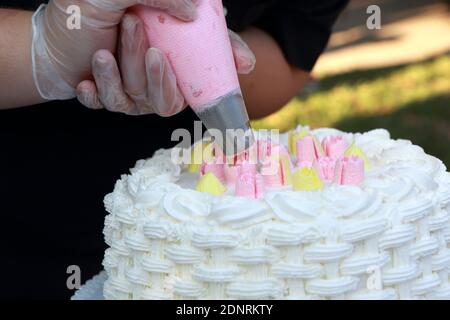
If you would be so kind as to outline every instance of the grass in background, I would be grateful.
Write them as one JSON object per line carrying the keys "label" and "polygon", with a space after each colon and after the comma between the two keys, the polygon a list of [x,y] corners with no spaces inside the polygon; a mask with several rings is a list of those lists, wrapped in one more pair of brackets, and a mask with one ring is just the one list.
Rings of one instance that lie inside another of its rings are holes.
{"label": "grass in background", "polygon": [[444,161],[450,169],[450,53],[443,56],[426,61],[413,64],[368,70],[357,71],[326,77],[320,79],[320,88],[310,95],[303,97],[297,97],[279,111],[263,119],[252,121],[254,128],[279,128],[282,132],[293,128],[298,124],[307,124],[314,128],[321,127],[335,127],[342,130],[360,132],[376,128],[385,128],[390,131],[393,138],[399,138],[408,139],[423,147],[427,153],[434,155]]}

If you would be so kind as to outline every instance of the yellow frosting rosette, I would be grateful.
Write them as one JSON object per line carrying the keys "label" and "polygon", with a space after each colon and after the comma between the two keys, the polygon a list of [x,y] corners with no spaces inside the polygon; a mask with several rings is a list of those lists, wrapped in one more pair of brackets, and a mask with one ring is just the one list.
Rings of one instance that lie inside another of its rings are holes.
{"label": "yellow frosting rosette", "polygon": [[208,172],[202,176],[199,180],[196,186],[196,191],[209,193],[213,195],[220,195],[226,192],[226,188],[215,175],[211,172]]}
{"label": "yellow frosting rosette", "polygon": [[310,191],[322,189],[324,185],[319,176],[318,172],[314,168],[310,167],[302,167],[295,172],[292,176],[293,184],[293,189],[300,191]]}
{"label": "yellow frosting rosette", "polygon": [[346,157],[356,156],[362,159],[364,163],[364,167],[366,171],[370,168],[370,165],[368,160],[366,156],[359,147],[356,146],[355,143],[352,143],[347,149],[344,154]]}

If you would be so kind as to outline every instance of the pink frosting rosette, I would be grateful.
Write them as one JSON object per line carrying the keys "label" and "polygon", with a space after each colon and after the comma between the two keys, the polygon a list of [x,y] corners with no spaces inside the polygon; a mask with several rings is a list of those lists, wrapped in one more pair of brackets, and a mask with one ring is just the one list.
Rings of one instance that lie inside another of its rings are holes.
{"label": "pink frosting rosette", "polygon": [[322,143],[323,149],[325,153],[326,156],[331,157],[339,157],[344,156],[345,151],[346,151],[349,146],[346,140],[341,136],[329,136],[325,137]]}
{"label": "pink frosting rosette", "polygon": [[354,156],[348,157],[341,157],[336,163],[334,179],[334,182],[344,185],[356,185],[362,182],[364,178],[364,161],[360,157]]}
{"label": "pink frosting rosette", "polygon": [[208,172],[210,172],[214,174],[222,183],[226,183],[226,179],[224,169],[225,165],[223,163],[220,159],[214,159],[209,161],[203,162],[200,168],[200,176],[202,176]]}
{"label": "pink frosting rosette", "polygon": [[298,139],[296,143],[296,149],[297,163],[308,162],[312,163],[316,160],[324,155],[322,147],[315,137],[311,136],[305,136],[305,137]]}

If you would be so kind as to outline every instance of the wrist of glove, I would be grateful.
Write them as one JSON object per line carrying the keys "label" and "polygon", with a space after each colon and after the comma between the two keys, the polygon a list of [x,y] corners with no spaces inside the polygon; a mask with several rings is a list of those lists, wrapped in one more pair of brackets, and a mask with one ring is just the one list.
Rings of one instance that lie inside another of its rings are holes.
{"label": "wrist of glove", "polygon": [[44,30],[46,4],[42,4],[32,16],[32,61],[34,82],[41,97],[47,100],[59,100],[70,99],[76,96],[76,90],[61,76],[59,71],[55,65],[50,62],[54,59],[51,53],[47,50],[45,36],[42,31]]}

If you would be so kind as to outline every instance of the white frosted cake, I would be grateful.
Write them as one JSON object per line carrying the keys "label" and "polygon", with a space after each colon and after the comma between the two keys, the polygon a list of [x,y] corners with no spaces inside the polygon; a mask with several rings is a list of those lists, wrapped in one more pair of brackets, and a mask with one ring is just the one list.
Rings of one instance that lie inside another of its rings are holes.
{"label": "white frosted cake", "polygon": [[[173,163],[170,150],[158,150],[151,159],[138,161],[130,174],[121,176],[112,193],[105,196],[106,216],[104,234],[108,245],[103,262],[108,278],[104,286],[105,299],[450,299],[450,273],[450,174],[440,160],[427,154],[419,147],[406,140],[392,140],[386,130],[380,129],[361,134],[346,133],[333,129],[310,130],[300,126],[293,131],[280,135],[281,154],[270,158],[279,172],[264,172],[264,167],[229,163],[217,165],[211,158],[201,165],[180,165]],[[270,152],[263,134],[258,133],[257,154]]]}

